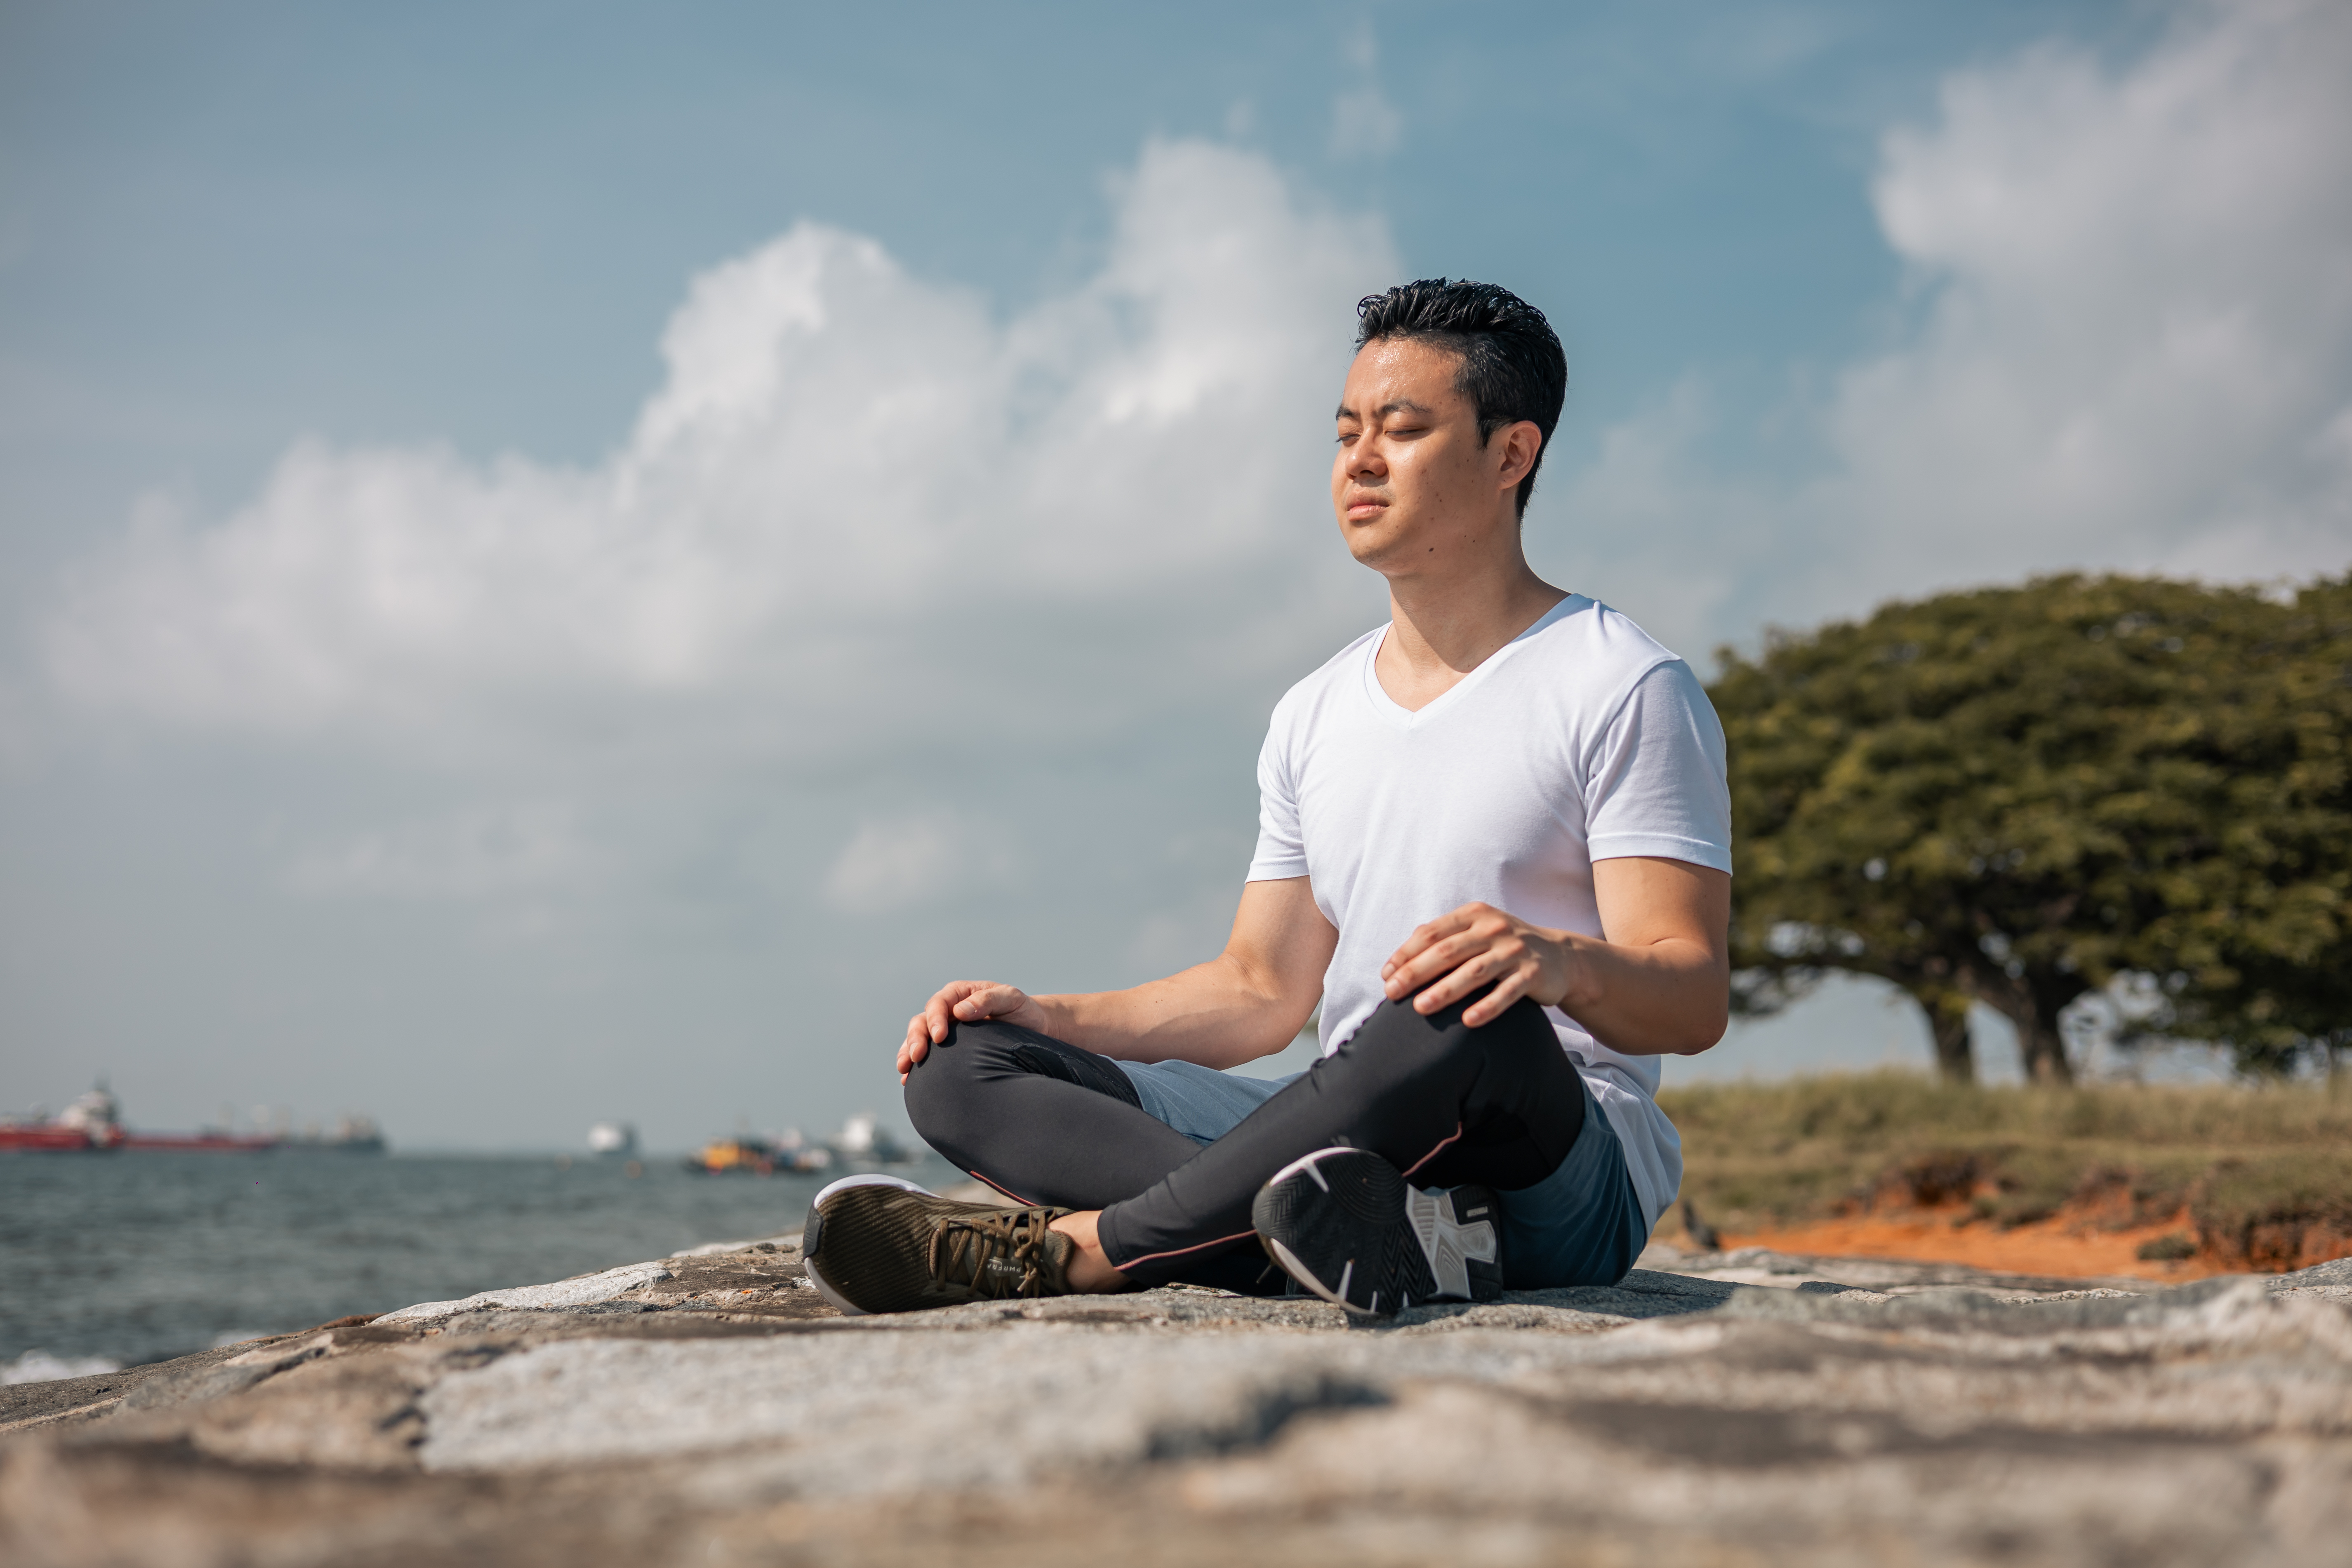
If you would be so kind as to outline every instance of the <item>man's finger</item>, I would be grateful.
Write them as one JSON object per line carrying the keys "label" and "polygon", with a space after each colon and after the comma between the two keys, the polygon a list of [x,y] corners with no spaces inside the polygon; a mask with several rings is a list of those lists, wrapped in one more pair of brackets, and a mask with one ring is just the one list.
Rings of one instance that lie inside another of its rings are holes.
{"label": "man's finger", "polygon": [[1432,946],[1465,929],[1469,919],[1460,911],[1455,911],[1417,927],[1392,954],[1384,968],[1384,973],[1407,965]]}
{"label": "man's finger", "polygon": [[1462,971],[1456,970],[1423,987],[1414,994],[1412,1005],[1416,1012],[1425,1016],[1433,1015],[1457,1001],[1475,986],[1461,983]]}
{"label": "man's finger", "polygon": [[1498,1017],[1527,992],[1529,970],[1525,966],[1514,965],[1489,993],[1464,1014],[1465,1023],[1474,1027],[1482,1026]]}
{"label": "man's finger", "polygon": [[1447,938],[1424,952],[1401,970],[1392,979],[1409,994],[1442,979],[1480,952],[1482,949],[1475,938],[1466,934],[1457,934]]}
{"label": "man's finger", "polygon": [[955,1005],[957,1016],[967,1021],[975,1022],[1012,1011],[1018,1004],[1013,999],[1020,994],[1015,988],[998,983],[975,987]]}
{"label": "man's finger", "polygon": [[1504,967],[1507,962],[1488,950],[1465,962],[1420,992],[1414,1000],[1415,1010],[1425,1016],[1431,1015],[1469,995]]}
{"label": "man's finger", "polygon": [[1398,971],[1387,984],[1388,990],[1399,1000],[1414,995],[1443,978],[1454,965],[1437,954],[1425,954]]}
{"label": "man's finger", "polygon": [[1428,922],[1414,929],[1392,953],[1384,967],[1384,974],[1407,965],[1444,935],[1437,922]]}
{"label": "man's finger", "polygon": [[945,990],[932,997],[927,1005],[922,1019],[930,1042],[943,1044],[954,1020]]}
{"label": "man's finger", "polygon": [[1454,966],[1443,946],[1425,949],[1398,964],[1389,978],[1390,988],[1403,994],[1409,994],[1445,973]]}

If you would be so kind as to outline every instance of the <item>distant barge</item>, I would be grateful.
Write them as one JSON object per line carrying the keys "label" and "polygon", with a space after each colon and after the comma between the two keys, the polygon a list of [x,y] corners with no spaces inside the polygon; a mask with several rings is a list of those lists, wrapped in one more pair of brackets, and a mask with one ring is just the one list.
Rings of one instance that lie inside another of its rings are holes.
{"label": "distant barge", "polygon": [[284,1151],[381,1154],[386,1144],[376,1124],[369,1117],[343,1117],[331,1134],[243,1134],[222,1131],[174,1133],[134,1131],[121,1123],[119,1103],[102,1082],[53,1118],[0,1119],[0,1152],[142,1152],[259,1153]]}
{"label": "distant barge", "polygon": [[850,1116],[841,1133],[833,1140],[811,1142],[793,1128],[773,1137],[740,1136],[713,1141],[685,1163],[688,1171],[702,1174],[738,1174],[817,1173],[843,1165],[905,1164],[915,1157],[879,1127],[876,1118],[867,1111]]}

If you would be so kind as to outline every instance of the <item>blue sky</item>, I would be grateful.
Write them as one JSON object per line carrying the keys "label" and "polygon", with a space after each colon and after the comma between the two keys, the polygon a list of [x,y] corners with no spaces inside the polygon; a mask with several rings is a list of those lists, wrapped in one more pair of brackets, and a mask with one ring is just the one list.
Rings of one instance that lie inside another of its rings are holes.
{"label": "blue sky", "polygon": [[[12,545],[117,523],[130,492],[187,484],[218,507],[235,503],[293,435],[448,440],[466,451],[589,459],[623,432],[653,374],[652,342],[688,277],[808,216],[877,237],[917,272],[1014,309],[1089,273],[1107,241],[1104,192],[1150,136],[1203,137],[1260,150],[1323,200],[1385,215],[1408,270],[1507,279],[1558,313],[1578,369],[1573,442],[1696,369],[1770,376],[1853,353],[1876,331],[1899,277],[1868,208],[1867,174],[1887,125],[1927,118],[1942,75],[2055,34],[2107,50],[2145,38],[2158,12],[2116,5],[1130,8],[1114,19],[1097,7],[595,6],[11,6],[0,87],[11,472],[41,472],[63,505],[12,511]],[[1391,133],[1334,140],[1344,102],[1385,103]]]}
{"label": "blue sky", "polygon": [[[1062,8],[12,6],[0,26],[0,1103],[57,1102],[104,1068],[148,1125],[194,1122],[225,1101],[373,1109],[411,1142],[570,1143],[591,1118],[629,1114],[674,1144],[734,1122],[822,1124],[892,1095],[877,1052],[930,983],[976,969],[1043,988],[1125,983],[1214,949],[1249,846],[1251,758],[1272,699],[1381,608],[1322,531],[1323,438],[1356,290],[1433,272],[1504,280],[1550,311],[1571,353],[1571,402],[1529,524],[1539,567],[1625,608],[1690,656],[1905,595],[2078,565],[2271,578],[2341,569],[2352,549],[2352,318],[2343,22],[2325,6],[2108,5]],[[1755,1069],[1909,1050],[1910,1018],[1854,994],[1724,1048],[1721,1063]]]}

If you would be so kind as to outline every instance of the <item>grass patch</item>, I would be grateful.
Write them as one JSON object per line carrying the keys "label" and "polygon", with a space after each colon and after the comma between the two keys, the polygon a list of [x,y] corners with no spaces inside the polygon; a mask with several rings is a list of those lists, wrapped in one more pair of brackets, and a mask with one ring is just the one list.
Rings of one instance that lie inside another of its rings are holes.
{"label": "grass patch", "polygon": [[2012,1226],[2061,1215],[2095,1229],[2124,1230],[2190,1215],[2197,1250],[2236,1267],[2292,1268],[2316,1249],[2331,1257],[2352,1245],[2352,1088],[2098,1085],[2063,1090],[1949,1086],[1909,1073],[1829,1075],[1768,1084],[1704,1084],[1666,1090],[1658,1099],[1682,1133],[1686,1166],[1683,1192],[1717,1228],[1746,1232],[1863,1213],[1926,1208],[1951,1211],[1956,1223]]}

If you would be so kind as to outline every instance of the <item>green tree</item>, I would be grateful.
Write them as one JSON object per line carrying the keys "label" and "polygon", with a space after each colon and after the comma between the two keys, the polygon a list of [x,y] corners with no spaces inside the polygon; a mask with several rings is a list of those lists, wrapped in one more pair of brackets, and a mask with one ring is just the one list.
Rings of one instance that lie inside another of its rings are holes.
{"label": "green tree", "polygon": [[2352,805],[2344,771],[2351,597],[2344,583],[2322,584],[2284,605],[2255,592],[2147,578],[2063,576],[1886,606],[1867,620],[1774,637],[1752,663],[1727,652],[1711,692],[1730,739],[1736,857],[1734,940],[1742,1006],[1769,1011],[1835,970],[1876,975],[1906,989],[1925,1009],[1944,1073],[1971,1078],[1966,1011],[1980,1001],[2011,1021],[2034,1081],[2071,1080],[2060,1013],[2123,974],[2151,976],[2159,1006],[2140,1028],[2227,1042],[2248,1069],[2274,1068],[2305,1048],[2341,1042],[2352,953]]}
{"label": "green tree", "polygon": [[2352,1043],[2352,575],[2306,587],[2276,616],[2271,637],[2247,650],[2232,723],[2274,738],[2270,766],[2235,780],[2227,852],[2238,874],[2229,900],[2176,910],[2150,932],[2151,956],[2170,955],[2178,966],[2166,974],[2173,1003],[2154,1022],[2165,1033],[2226,1043],[2243,1072],[2275,1075],[2314,1058],[2330,1072]]}

